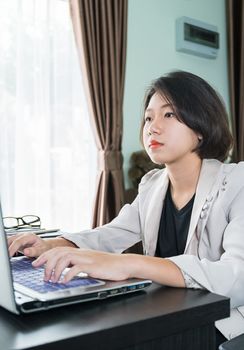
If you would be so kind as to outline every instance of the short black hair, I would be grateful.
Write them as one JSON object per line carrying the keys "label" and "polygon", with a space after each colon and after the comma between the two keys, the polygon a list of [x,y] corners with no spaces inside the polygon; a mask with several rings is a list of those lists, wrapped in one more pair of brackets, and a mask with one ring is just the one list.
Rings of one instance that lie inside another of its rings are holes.
{"label": "short black hair", "polygon": [[[171,105],[179,120],[185,124],[191,129],[202,136],[202,140],[194,151],[198,154],[201,159],[205,158],[209,159],[213,158],[222,161],[226,159],[233,144],[233,139],[229,129],[227,112],[223,101],[219,94],[203,79],[198,76],[188,72],[182,71],[174,71],[153,81],[147,92],[145,97],[143,115],[147,108],[151,98],[157,92],[166,99]],[[141,140],[144,124],[144,115],[141,127]]]}

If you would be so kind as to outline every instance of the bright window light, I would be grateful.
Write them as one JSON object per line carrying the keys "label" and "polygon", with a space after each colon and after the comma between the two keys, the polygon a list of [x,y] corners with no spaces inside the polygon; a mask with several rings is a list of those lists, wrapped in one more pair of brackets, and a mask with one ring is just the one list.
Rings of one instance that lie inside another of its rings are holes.
{"label": "bright window light", "polygon": [[96,149],[88,118],[87,105],[84,93],[70,15],[68,1],[52,0],[9,0],[0,2],[0,150],[0,191],[4,216],[18,216],[33,214],[40,216],[44,228],[60,228],[69,232],[89,228],[91,224],[92,208],[94,196],[96,165]]}

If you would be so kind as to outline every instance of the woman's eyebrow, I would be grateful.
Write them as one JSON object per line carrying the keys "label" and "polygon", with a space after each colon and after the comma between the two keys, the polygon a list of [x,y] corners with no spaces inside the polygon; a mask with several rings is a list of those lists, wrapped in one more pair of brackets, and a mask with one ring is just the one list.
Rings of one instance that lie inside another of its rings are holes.
{"label": "woman's eyebrow", "polygon": [[[173,108],[173,106],[169,103],[165,104],[164,104],[159,107],[162,109],[163,109],[167,107],[169,107]],[[144,111],[146,112],[149,111],[153,111],[153,109],[152,108],[148,108]]]}
{"label": "woman's eyebrow", "polygon": [[161,109],[168,107],[173,108],[172,104],[168,103],[163,105],[159,108],[163,108]]}

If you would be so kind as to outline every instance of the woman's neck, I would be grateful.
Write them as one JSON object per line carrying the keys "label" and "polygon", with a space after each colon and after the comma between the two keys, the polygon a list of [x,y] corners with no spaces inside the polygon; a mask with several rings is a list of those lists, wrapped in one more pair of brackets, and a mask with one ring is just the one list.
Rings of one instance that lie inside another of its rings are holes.
{"label": "woman's neck", "polygon": [[197,186],[200,173],[201,169],[202,161],[198,156],[194,156],[187,162],[185,161],[181,163],[167,164],[166,166],[170,182],[171,195],[174,202],[177,208],[182,208],[192,197],[196,191]]}

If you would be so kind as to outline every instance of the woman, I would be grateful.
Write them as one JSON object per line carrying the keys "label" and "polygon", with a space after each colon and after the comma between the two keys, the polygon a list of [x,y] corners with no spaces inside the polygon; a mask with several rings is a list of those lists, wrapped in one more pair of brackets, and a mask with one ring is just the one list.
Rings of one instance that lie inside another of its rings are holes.
{"label": "woman", "polygon": [[[80,233],[66,234],[61,238],[44,240],[32,234],[22,235],[9,238],[9,250],[11,257],[20,249],[28,257],[39,257],[32,263],[36,267],[45,264],[45,280],[58,281],[65,267],[73,266],[61,282],[65,283],[82,270],[92,277],[113,280],[120,280],[132,277],[145,278],[168,286],[206,289],[210,291],[230,297],[233,310],[230,318],[218,322],[217,326],[227,339],[244,331],[243,307],[244,303],[244,221],[242,206],[244,202],[244,164],[225,164],[221,162],[227,157],[232,144],[232,138],[228,129],[227,116],[224,106],[217,94],[204,80],[195,75],[185,72],[175,72],[160,78],[153,83],[146,96],[142,126],[142,136],[145,149],[153,162],[166,165],[164,170],[155,169],[145,175],[140,184],[138,196],[131,205],[125,205],[117,217],[107,225]],[[142,241],[145,255],[119,254],[138,241]],[[224,337],[219,333],[222,342]]]}

